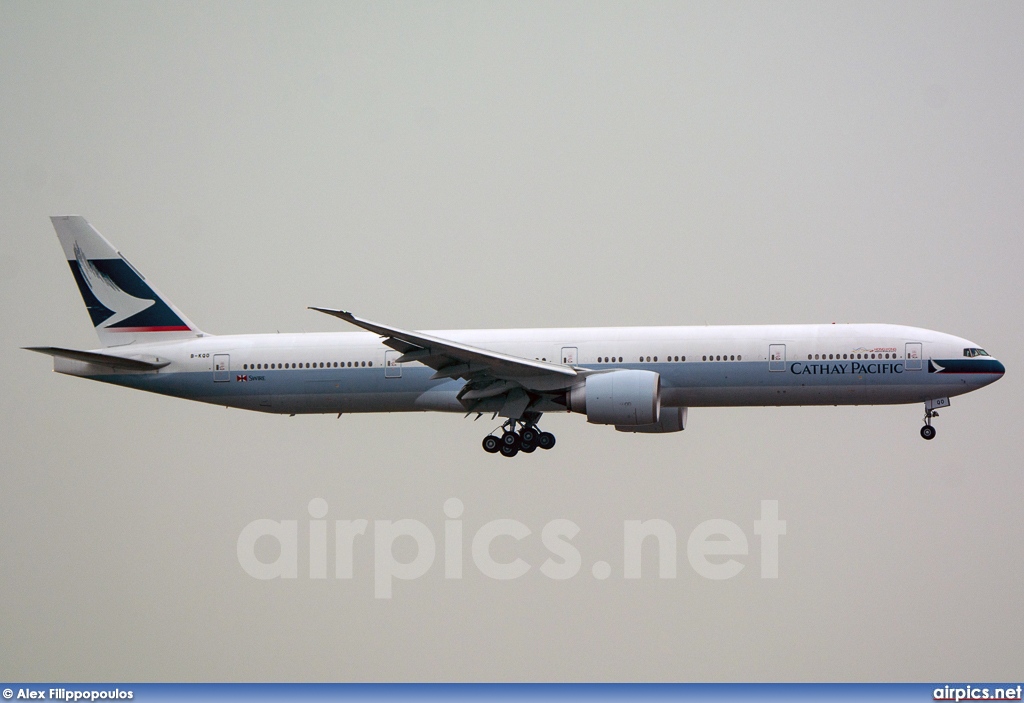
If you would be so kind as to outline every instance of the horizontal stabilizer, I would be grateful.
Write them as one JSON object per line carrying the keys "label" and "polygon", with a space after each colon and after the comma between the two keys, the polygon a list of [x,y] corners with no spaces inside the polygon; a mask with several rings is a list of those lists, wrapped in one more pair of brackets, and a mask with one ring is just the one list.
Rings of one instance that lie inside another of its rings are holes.
{"label": "horizontal stabilizer", "polygon": [[110,354],[51,347],[24,347],[24,349],[56,357],[71,359],[89,363],[137,371],[154,371],[167,366],[172,362],[166,360],[148,361],[138,359],[126,358]]}

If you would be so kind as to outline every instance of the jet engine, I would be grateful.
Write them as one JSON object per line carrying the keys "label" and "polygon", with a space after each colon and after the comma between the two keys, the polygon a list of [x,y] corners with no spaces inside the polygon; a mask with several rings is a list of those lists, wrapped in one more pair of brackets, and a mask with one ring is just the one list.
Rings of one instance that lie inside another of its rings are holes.
{"label": "jet engine", "polygon": [[587,376],[584,382],[570,389],[568,396],[569,411],[586,414],[589,423],[623,426],[652,425],[658,423],[660,412],[660,375],[656,372],[641,370],[616,370]]}

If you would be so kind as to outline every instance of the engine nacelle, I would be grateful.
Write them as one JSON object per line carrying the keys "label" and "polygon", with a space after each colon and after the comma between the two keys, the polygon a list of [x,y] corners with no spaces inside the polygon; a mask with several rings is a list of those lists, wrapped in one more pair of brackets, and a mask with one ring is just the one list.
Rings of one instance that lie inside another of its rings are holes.
{"label": "engine nacelle", "polygon": [[589,423],[628,426],[658,424],[660,412],[660,375],[656,372],[640,370],[617,370],[588,376],[583,383],[572,388],[568,395],[568,407],[571,412],[585,413]]}
{"label": "engine nacelle", "polygon": [[621,432],[640,433],[668,433],[681,431],[685,429],[688,411],[688,407],[667,407],[661,409],[660,417],[657,423],[649,425],[639,425],[631,426],[617,425],[616,430]]}

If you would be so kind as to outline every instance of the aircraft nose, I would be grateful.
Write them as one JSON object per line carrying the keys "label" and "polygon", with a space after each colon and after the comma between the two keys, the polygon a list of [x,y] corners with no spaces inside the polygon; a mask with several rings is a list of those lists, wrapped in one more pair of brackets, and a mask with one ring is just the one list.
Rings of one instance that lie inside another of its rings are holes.
{"label": "aircraft nose", "polygon": [[994,366],[994,372],[999,374],[1001,377],[1005,372],[1005,368],[1003,364],[996,359]]}

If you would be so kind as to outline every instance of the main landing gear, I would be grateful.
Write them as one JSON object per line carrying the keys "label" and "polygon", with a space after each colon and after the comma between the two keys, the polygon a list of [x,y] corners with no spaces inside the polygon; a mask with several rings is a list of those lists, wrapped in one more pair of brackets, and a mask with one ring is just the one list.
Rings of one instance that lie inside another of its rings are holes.
{"label": "main landing gear", "polygon": [[[541,432],[535,423],[509,419],[502,426],[503,431],[500,437],[493,434],[487,436],[483,439],[482,446],[489,453],[499,453],[508,458],[516,456],[519,452],[532,453],[538,448],[546,450],[551,449],[555,444],[555,436],[548,432]],[[517,425],[521,428],[516,430]]]}

